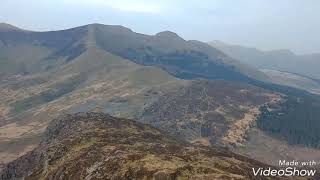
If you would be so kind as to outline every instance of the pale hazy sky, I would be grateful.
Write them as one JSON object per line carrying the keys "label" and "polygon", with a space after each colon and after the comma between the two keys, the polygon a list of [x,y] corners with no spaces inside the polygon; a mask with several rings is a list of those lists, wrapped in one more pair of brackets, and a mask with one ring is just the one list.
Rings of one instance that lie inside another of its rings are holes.
{"label": "pale hazy sky", "polygon": [[35,30],[58,30],[91,23],[114,24],[122,25],[128,27],[137,32],[149,34],[154,34],[160,31],[168,30],[176,32],[185,39],[194,39],[203,41],[220,40],[230,43],[256,47],[267,50],[272,49],[290,49],[298,53],[303,53],[320,52],[320,0],[0,0],[0,22],[4,22],[18,26],[26,29]]}

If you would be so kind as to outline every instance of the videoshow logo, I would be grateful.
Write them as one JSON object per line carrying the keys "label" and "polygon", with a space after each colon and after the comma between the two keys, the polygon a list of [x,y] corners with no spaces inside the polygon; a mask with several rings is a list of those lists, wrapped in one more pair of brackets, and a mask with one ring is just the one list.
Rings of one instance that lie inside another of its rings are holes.
{"label": "videoshow logo", "polygon": [[295,167],[288,167],[284,169],[271,169],[271,167],[270,167],[266,169],[261,168],[255,169],[257,168],[253,168],[252,167],[254,176],[274,176],[314,176],[316,172],[316,170],[298,169]]}
{"label": "videoshow logo", "polygon": [[317,170],[315,169],[309,168],[318,164],[314,161],[308,161],[304,162],[292,161],[279,160],[279,164],[280,168],[269,167],[267,168],[252,168],[253,174],[255,176],[274,177],[278,176],[280,177],[287,176],[287,177],[291,176],[310,177],[315,176]]}

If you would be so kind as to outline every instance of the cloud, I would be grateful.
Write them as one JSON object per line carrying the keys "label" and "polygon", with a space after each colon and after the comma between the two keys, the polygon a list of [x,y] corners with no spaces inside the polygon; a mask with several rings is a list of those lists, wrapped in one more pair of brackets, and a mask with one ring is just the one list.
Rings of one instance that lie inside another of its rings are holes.
{"label": "cloud", "polygon": [[92,6],[103,7],[112,8],[112,9],[126,12],[145,13],[151,13],[156,14],[161,13],[164,9],[164,5],[162,2],[161,4],[154,1],[140,0],[134,0],[136,1],[130,0],[65,0],[65,2],[74,5],[88,5]]}

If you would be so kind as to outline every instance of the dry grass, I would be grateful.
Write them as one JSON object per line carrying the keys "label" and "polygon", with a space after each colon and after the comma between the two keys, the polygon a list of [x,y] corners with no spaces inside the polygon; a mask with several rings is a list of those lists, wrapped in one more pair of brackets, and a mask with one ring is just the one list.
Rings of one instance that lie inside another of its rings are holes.
{"label": "dry grass", "polygon": [[223,142],[227,144],[230,144],[238,146],[242,146],[244,144],[241,144],[245,141],[245,137],[247,132],[251,126],[255,121],[260,112],[258,107],[248,107],[248,112],[246,113],[245,114],[243,119],[238,120],[233,124],[231,126],[228,130],[226,134],[222,139]]}

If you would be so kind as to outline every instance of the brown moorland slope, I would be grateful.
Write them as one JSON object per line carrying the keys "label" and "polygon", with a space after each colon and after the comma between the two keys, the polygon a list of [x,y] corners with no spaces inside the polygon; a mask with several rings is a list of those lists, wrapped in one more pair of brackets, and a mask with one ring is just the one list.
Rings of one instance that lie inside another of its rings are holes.
{"label": "brown moorland slope", "polygon": [[74,115],[66,115],[51,122],[47,130],[44,138],[40,146],[26,155],[8,164],[1,174],[1,179],[12,179],[16,178],[35,179],[153,179],[157,180],[170,179],[267,179],[259,176],[253,177],[252,168],[267,167],[265,165],[222,149],[211,149],[201,146],[195,146],[185,142],[174,139],[164,134],[160,131],[150,126],[141,124],[137,122],[125,119],[117,118],[101,113],[79,113]]}
{"label": "brown moorland slope", "polygon": [[180,137],[193,142],[198,142],[207,145],[231,145],[240,146],[246,139],[246,133],[254,124],[260,112],[259,108],[263,105],[267,105],[276,104],[282,100],[282,95],[265,90],[257,87],[239,83],[235,83],[224,81],[190,81],[187,85],[183,86],[177,91],[165,94],[145,110],[140,119],[141,122],[147,123],[171,133],[171,135]]}

